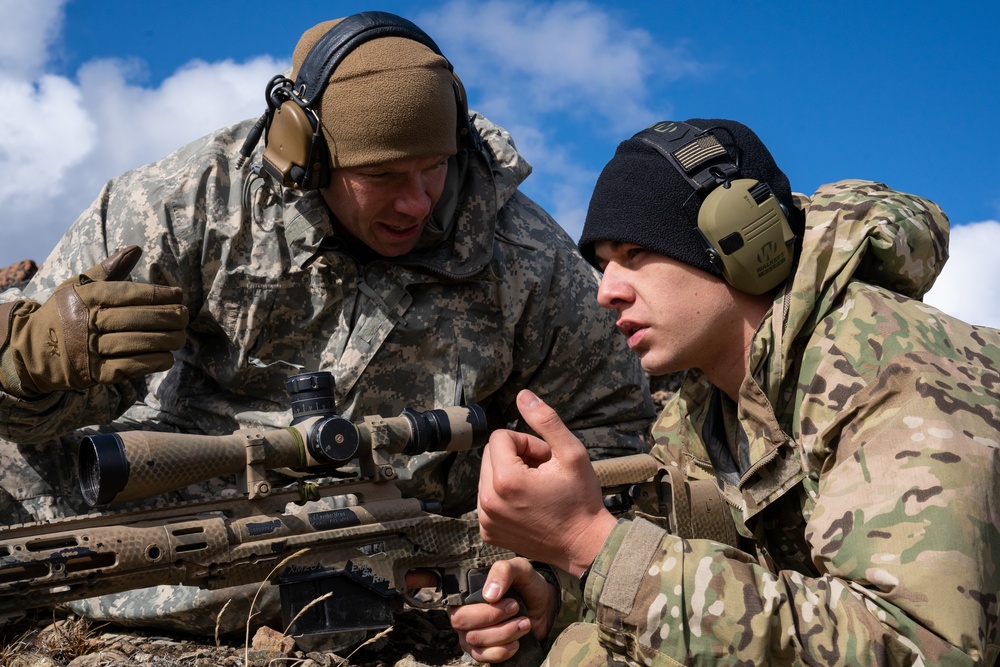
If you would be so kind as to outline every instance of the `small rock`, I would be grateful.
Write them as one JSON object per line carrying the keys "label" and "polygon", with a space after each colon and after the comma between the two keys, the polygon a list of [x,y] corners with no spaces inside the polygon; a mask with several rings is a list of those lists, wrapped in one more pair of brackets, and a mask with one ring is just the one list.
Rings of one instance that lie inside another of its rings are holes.
{"label": "small rock", "polygon": [[21,655],[14,658],[10,664],[10,667],[59,667],[59,664],[49,657],[36,655],[28,656]]}
{"label": "small rock", "polygon": [[272,667],[276,657],[274,652],[270,651],[264,651],[256,649],[250,649],[246,655],[246,667]]}
{"label": "small rock", "polygon": [[108,651],[101,651],[78,656],[68,663],[67,667],[103,667],[114,664],[126,664],[128,661],[128,657],[119,651],[110,650]]}
{"label": "small rock", "polygon": [[252,642],[252,647],[261,651],[271,652],[285,656],[290,656],[295,649],[295,642],[293,638],[266,626],[261,626],[254,635]]}
{"label": "small rock", "polygon": [[33,260],[27,259],[4,268],[0,269],[0,291],[12,287],[21,287],[34,276],[38,269],[37,265]]}
{"label": "small rock", "polygon": [[193,652],[186,653],[179,656],[178,660],[181,661],[189,660],[193,660],[206,657],[210,655],[211,651],[207,649],[200,649]]}

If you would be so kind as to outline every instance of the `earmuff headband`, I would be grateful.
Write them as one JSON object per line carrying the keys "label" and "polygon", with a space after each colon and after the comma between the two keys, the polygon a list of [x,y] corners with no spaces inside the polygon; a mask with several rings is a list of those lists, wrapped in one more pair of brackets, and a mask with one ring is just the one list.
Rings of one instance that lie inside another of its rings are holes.
{"label": "earmuff headband", "polygon": [[[334,71],[348,54],[365,42],[384,37],[402,37],[422,44],[438,55],[444,57],[437,45],[424,31],[407,19],[386,12],[370,11],[346,17],[321,37],[309,52],[301,65],[295,83],[295,89],[305,105],[310,104],[321,95]],[[448,61],[448,70],[453,71],[452,64]]]}
{"label": "earmuff headband", "polygon": [[695,192],[704,194],[737,175],[739,171],[738,158],[734,159],[714,134],[709,130],[702,130],[682,122],[656,123],[637,134],[636,138],[654,149],[666,158],[691,185]]}

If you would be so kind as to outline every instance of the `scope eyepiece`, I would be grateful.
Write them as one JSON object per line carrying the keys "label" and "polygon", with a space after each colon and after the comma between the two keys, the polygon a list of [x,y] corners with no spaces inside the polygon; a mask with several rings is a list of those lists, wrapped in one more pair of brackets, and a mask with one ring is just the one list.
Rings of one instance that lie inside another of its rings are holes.
{"label": "scope eyepiece", "polygon": [[460,433],[471,436],[471,446],[476,447],[486,443],[490,432],[484,410],[479,405],[468,405],[461,408],[466,420],[465,424],[452,424],[454,408],[449,410],[437,409],[420,412],[407,407],[400,414],[409,421],[411,428],[411,437],[402,453],[409,455],[448,450],[453,440]]}

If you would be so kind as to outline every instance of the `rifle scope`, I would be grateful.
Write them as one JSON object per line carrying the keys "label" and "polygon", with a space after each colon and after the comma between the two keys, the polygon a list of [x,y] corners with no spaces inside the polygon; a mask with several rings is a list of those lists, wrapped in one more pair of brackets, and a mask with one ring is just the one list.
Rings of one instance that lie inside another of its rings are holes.
{"label": "rifle scope", "polygon": [[332,413],[333,378],[327,373],[306,373],[291,378],[286,384],[292,396],[293,425],[280,429],[241,429],[229,435],[216,436],[149,431],[127,431],[86,436],[81,443],[79,459],[82,498],[91,506],[149,498],[220,476],[280,468],[337,468],[357,459],[363,468],[371,463],[373,451],[409,455],[438,451],[462,451],[484,446],[490,433],[484,411],[477,404],[425,411],[407,408],[396,418],[369,416],[356,423]]}

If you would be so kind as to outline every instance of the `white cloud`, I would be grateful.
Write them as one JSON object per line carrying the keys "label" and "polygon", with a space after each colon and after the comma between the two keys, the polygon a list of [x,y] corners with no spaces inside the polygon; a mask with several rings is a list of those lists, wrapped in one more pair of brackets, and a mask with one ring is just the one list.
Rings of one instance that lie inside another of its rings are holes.
{"label": "white cloud", "polygon": [[264,110],[263,91],[268,80],[287,65],[268,57],[259,57],[242,64],[228,60],[212,63],[196,61],[189,63],[162,82],[157,89],[129,84],[132,68],[128,62],[108,60],[94,61],[83,66],[77,74],[86,109],[95,120],[100,141],[93,157],[115,173],[152,161],[215,129],[245,118],[257,116]]}
{"label": "white cloud", "polygon": [[[106,180],[129,169],[154,160],[216,128],[263,112],[263,89],[269,79],[288,65],[265,55],[244,63],[191,61],[154,88],[132,84],[143,73],[144,63],[134,60],[95,60],[81,66],[74,79],[42,73],[37,65],[45,60],[44,54],[10,49],[0,54],[0,98],[5,100],[5,113],[0,115],[0,174],[0,223],[5,241],[0,248],[0,267],[27,258],[42,261],[77,215],[88,206]],[[61,11],[51,11],[51,3],[19,3],[4,16],[16,19],[10,24],[4,23],[3,35],[31,44],[61,27]]]}
{"label": "white cloud", "polygon": [[0,170],[5,176],[0,182],[0,204],[7,206],[15,204],[20,197],[37,198],[51,193],[52,185],[62,183],[69,170],[78,164],[94,145],[96,126],[84,108],[80,89],[65,78],[45,75],[34,81],[20,79],[0,70],[0,99],[5,100],[4,113],[0,115]]}
{"label": "white cloud", "polygon": [[925,297],[924,301],[958,318],[973,324],[1000,328],[1000,249],[1000,221],[986,221],[952,226],[949,245],[950,257],[934,286]]}
{"label": "white cloud", "polygon": [[0,52],[0,71],[19,77],[34,77],[40,73],[49,56],[49,49],[61,30],[63,14],[62,12],[63,0],[33,0],[26,2],[19,0],[0,0]]}
{"label": "white cloud", "polygon": [[585,2],[538,3],[501,1],[475,2],[455,0],[417,20],[431,35],[440,35],[439,44],[456,65],[456,71],[475,92],[476,107],[501,119],[536,117],[541,114],[559,114],[561,123],[571,116],[577,123],[589,122],[618,137],[661,119],[664,108],[650,109],[651,90],[705,69],[681,48],[666,49],[646,30],[627,27],[609,11]]}

